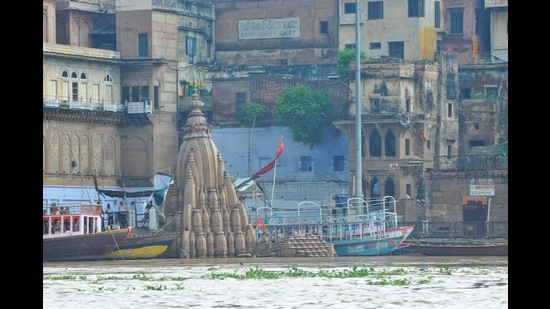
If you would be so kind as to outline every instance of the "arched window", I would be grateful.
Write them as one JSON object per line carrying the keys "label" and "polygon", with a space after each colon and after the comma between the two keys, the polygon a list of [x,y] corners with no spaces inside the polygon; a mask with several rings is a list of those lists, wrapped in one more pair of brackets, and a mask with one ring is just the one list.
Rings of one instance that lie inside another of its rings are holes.
{"label": "arched window", "polygon": [[372,130],[374,131],[370,134],[369,141],[369,155],[372,157],[381,157],[382,153],[381,146],[381,137],[377,130]]}
{"label": "arched window", "polygon": [[65,78],[69,78],[69,74],[68,71],[64,70],[62,73],[62,77]]}
{"label": "arched window", "polygon": [[104,78],[104,82],[111,83],[113,82],[113,79],[111,75],[109,74],[107,74]]}
{"label": "arched window", "polygon": [[395,136],[392,131],[389,128],[388,131],[385,136],[385,156],[388,157],[395,157],[396,155],[396,145]]}
{"label": "arched window", "polygon": [[82,74],[81,72],[80,79],[84,81],[87,80],[87,76],[86,73],[83,72]]}

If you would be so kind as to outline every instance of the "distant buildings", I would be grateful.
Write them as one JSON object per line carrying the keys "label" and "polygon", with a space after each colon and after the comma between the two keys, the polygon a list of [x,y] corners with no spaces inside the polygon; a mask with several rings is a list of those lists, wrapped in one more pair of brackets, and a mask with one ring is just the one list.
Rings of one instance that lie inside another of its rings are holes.
{"label": "distant buildings", "polygon": [[[338,77],[335,60],[338,50],[355,47],[355,0],[312,1],[305,4],[295,0],[229,1],[81,0],[77,1],[43,0],[43,179],[47,192],[45,202],[63,198],[63,189],[92,184],[91,175],[96,174],[100,186],[117,187],[150,186],[154,173],[173,173],[186,119],[189,114],[192,90],[197,88],[205,105],[202,109],[216,134],[239,128],[238,115],[246,102],[256,102],[272,107],[278,94],[284,87],[302,84],[329,91],[334,105],[333,116],[335,126],[343,135],[334,134],[336,147],[320,145],[315,151],[329,153],[328,158],[314,159],[316,154],[305,149],[300,153],[287,148],[287,154],[294,153],[294,162],[281,162],[301,169],[304,158],[311,157],[315,169],[311,173],[278,175],[279,181],[351,181],[355,169],[353,120],[355,99],[354,65],[348,77]],[[362,145],[362,169],[369,184],[364,193],[425,199],[429,209],[461,206],[461,198],[470,194],[466,185],[451,196],[439,197],[427,180],[443,166],[457,166],[455,156],[467,154],[472,147],[492,145],[506,140],[508,103],[507,56],[508,2],[499,0],[397,0],[393,1],[360,1],[360,44],[369,59],[361,63]],[[269,155],[247,151],[247,141],[239,140],[246,157],[247,171],[262,164]],[[423,212],[412,215],[403,201],[401,210],[406,220],[441,218],[439,213]],[[243,160],[242,154],[223,154],[228,170]],[[237,142],[226,138],[216,141],[220,150],[232,148],[223,144]],[[471,184],[492,182],[486,176],[469,178]],[[264,149],[274,149],[273,140],[256,141]],[[501,212],[507,211],[507,198],[499,191]],[[335,171],[333,166],[344,156],[344,171]],[[341,142],[349,142],[348,149],[340,154]],[[287,186],[289,195],[299,196],[300,192]],[[258,125],[273,126],[269,122]]]}

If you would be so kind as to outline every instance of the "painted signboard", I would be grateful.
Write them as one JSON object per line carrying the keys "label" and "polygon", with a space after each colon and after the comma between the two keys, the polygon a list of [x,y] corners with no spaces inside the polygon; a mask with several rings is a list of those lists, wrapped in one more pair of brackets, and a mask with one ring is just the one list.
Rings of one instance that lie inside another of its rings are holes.
{"label": "painted signboard", "polygon": [[470,185],[470,195],[473,196],[494,196],[495,194],[495,185],[493,184],[487,184],[483,185]]}
{"label": "painted signboard", "polygon": [[280,18],[278,19],[264,19],[242,20],[238,20],[238,40],[261,39],[291,38],[300,38],[300,18]]}
{"label": "painted signboard", "polygon": [[127,112],[128,114],[143,113],[145,112],[144,106],[144,102],[127,102]]}

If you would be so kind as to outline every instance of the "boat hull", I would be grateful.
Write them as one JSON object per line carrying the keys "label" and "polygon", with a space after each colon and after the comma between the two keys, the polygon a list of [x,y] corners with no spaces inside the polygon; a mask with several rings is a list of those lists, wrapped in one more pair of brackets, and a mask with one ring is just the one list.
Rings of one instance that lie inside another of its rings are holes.
{"label": "boat hull", "polygon": [[177,233],[171,233],[167,234],[153,235],[142,236],[133,234],[129,237],[122,243],[119,246],[120,249],[133,249],[146,247],[151,246],[165,246],[170,247],[174,242],[177,236]]}
{"label": "boat hull", "polygon": [[428,244],[413,244],[406,249],[406,253],[418,253],[429,256],[508,256],[508,243],[499,243],[495,244],[470,245],[466,244],[462,245]]}
{"label": "boat hull", "polygon": [[105,256],[106,259],[119,260],[127,260],[148,259],[152,259],[157,257],[163,253],[167,251],[168,247],[167,245],[154,245],[152,246],[148,246],[136,248],[125,249],[115,250]]}
{"label": "boat hull", "polygon": [[375,256],[392,254],[393,251],[397,249],[410,234],[413,230],[415,226],[407,226],[389,230],[388,229],[386,236],[376,237],[366,237],[333,241],[328,241],[327,243],[332,245],[335,251],[338,256]]}
{"label": "boat hull", "polygon": [[101,258],[115,250],[119,244],[123,243],[131,233],[131,228],[121,229],[96,233],[72,235],[43,239],[43,262],[64,261],[74,261],[97,260]]}

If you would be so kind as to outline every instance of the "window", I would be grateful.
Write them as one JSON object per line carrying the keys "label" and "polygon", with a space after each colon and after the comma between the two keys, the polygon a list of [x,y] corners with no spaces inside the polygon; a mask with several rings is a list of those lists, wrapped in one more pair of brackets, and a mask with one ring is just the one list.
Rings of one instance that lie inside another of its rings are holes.
{"label": "window", "polygon": [[478,123],[474,123],[474,126],[475,130],[479,130],[480,126],[480,124]]}
{"label": "window", "polygon": [[81,73],[80,78],[81,80],[86,81],[87,80],[87,76],[86,73]]}
{"label": "window", "polygon": [[328,34],[328,21],[320,21],[320,33],[323,34]]}
{"label": "window", "polygon": [[463,34],[463,9],[454,9],[449,11],[450,21],[450,34]]}
{"label": "window", "polygon": [[485,97],[491,99],[493,99],[498,98],[499,94],[499,91],[497,86],[486,86],[485,89]]}
{"label": "window", "polygon": [[344,13],[347,14],[355,14],[356,12],[356,7],[355,2],[344,3]]}
{"label": "window", "polygon": [[477,35],[481,34],[481,27],[482,13],[482,9],[480,8],[476,8],[475,11],[475,34]]}
{"label": "window", "polygon": [[355,44],[346,44],[344,45],[345,49],[355,49]]}
{"label": "window", "polygon": [[447,157],[450,158],[451,158],[452,154],[452,145],[448,145],[447,148]]}
{"label": "window", "polygon": [[121,98],[123,103],[124,103],[130,100],[130,87],[128,86],[123,86],[122,89]]}
{"label": "window", "polygon": [[206,42],[207,46],[206,50],[207,54],[207,58],[211,58],[212,56],[211,57],[212,51],[212,41],[208,41]]}
{"label": "window", "polygon": [[379,42],[374,42],[369,44],[369,48],[372,50],[379,49],[381,49],[381,43]]}
{"label": "window", "polygon": [[300,169],[302,171],[312,171],[312,160],[310,156],[302,156],[300,159],[301,166]]}
{"label": "window", "polygon": [[104,82],[109,83],[113,83],[113,79],[111,75],[107,74],[104,78]]}
{"label": "window", "polygon": [[460,94],[463,100],[464,99],[471,99],[471,94],[472,90],[470,89],[460,89]]}
{"label": "window", "polygon": [[482,140],[473,140],[471,141],[470,142],[470,147],[474,147],[485,146],[485,142]]}
{"label": "window", "polygon": [[370,20],[383,19],[383,2],[381,1],[376,1],[374,2],[368,2],[368,19]]}
{"label": "window", "polygon": [[426,148],[429,149],[431,148],[431,141],[429,140],[427,140]]}
{"label": "window", "polygon": [[385,156],[388,157],[395,157],[396,155],[396,140],[395,136],[391,130],[388,130],[388,131],[385,137]]}
{"label": "window", "polygon": [[138,86],[134,86],[132,87],[131,88],[131,102],[138,102],[140,101],[139,97],[139,93],[140,87]]}
{"label": "window", "polygon": [[408,0],[408,17],[425,17],[424,10],[424,0]]}
{"label": "window", "polygon": [[237,92],[236,95],[236,110],[237,112],[241,112],[243,107],[246,102],[246,93],[244,92]]}
{"label": "window", "polygon": [[410,139],[405,139],[405,155],[411,155]]}
{"label": "window", "polygon": [[388,53],[390,57],[399,58],[403,59],[404,57],[404,42],[402,41],[398,41],[396,42],[388,42]]}
{"label": "window", "polygon": [[410,99],[406,99],[406,112],[410,114],[411,112],[411,101]]}
{"label": "window", "polygon": [[149,99],[149,86],[143,86],[141,87],[140,88],[140,101],[143,102],[148,103]]}
{"label": "window", "polygon": [[333,157],[334,167],[334,171],[344,171],[344,164],[345,166],[344,156],[335,156]]}
{"label": "window", "polygon": [[436,40],[436,50],[437,52],[441,52],[442,50],[442,40]]}
{"label": "window", "polygon": [[76,82],[72,82],[72,101],[79,101],[78,96],[78,83]]}
{"label": "window", "polygon": [[369,155],[372,157],[381,157],[382,153],[381,146],[381,137],[377,130],[375,130],[370,134],[369,141]]}
{"label": "window", "polygon": [[186,37],[186,55],[187,55],[189,59],[189,63],[194,63],[194,57],[196,56],[197,46],[197,38],[193,37]]}
{"label": "window", "polygon": [[409,199],[411,197],[412,193],[412,185],[410,184],[406,184],[406,193]]}
{"label": "window", "polygon": [[447,110],[447,117],[450,117],[448,118],[452,117],[453,113],[453,105],[452,103],[448,103]]}
{"label": "window", "polygon": [[441,28],[441,12],[440,1],[435,1],[434,14],[434,24],[435,28]]}
{"label": "window", "polygon": [[[155,109],[159,109],[159,86],[154,86],[153,93],[153,97],[154,107]],[[176,102],[177,104],[177,101]]]}
{"label": "window", "polygon": [[138,34],[138,57],[148,57],[148,35],[146,34]]}
{"label": "window", "polygon": [[371,107],[371,112],[376,113],[380,112],[380,99],[378,98],[374,99],[370,99]]}

